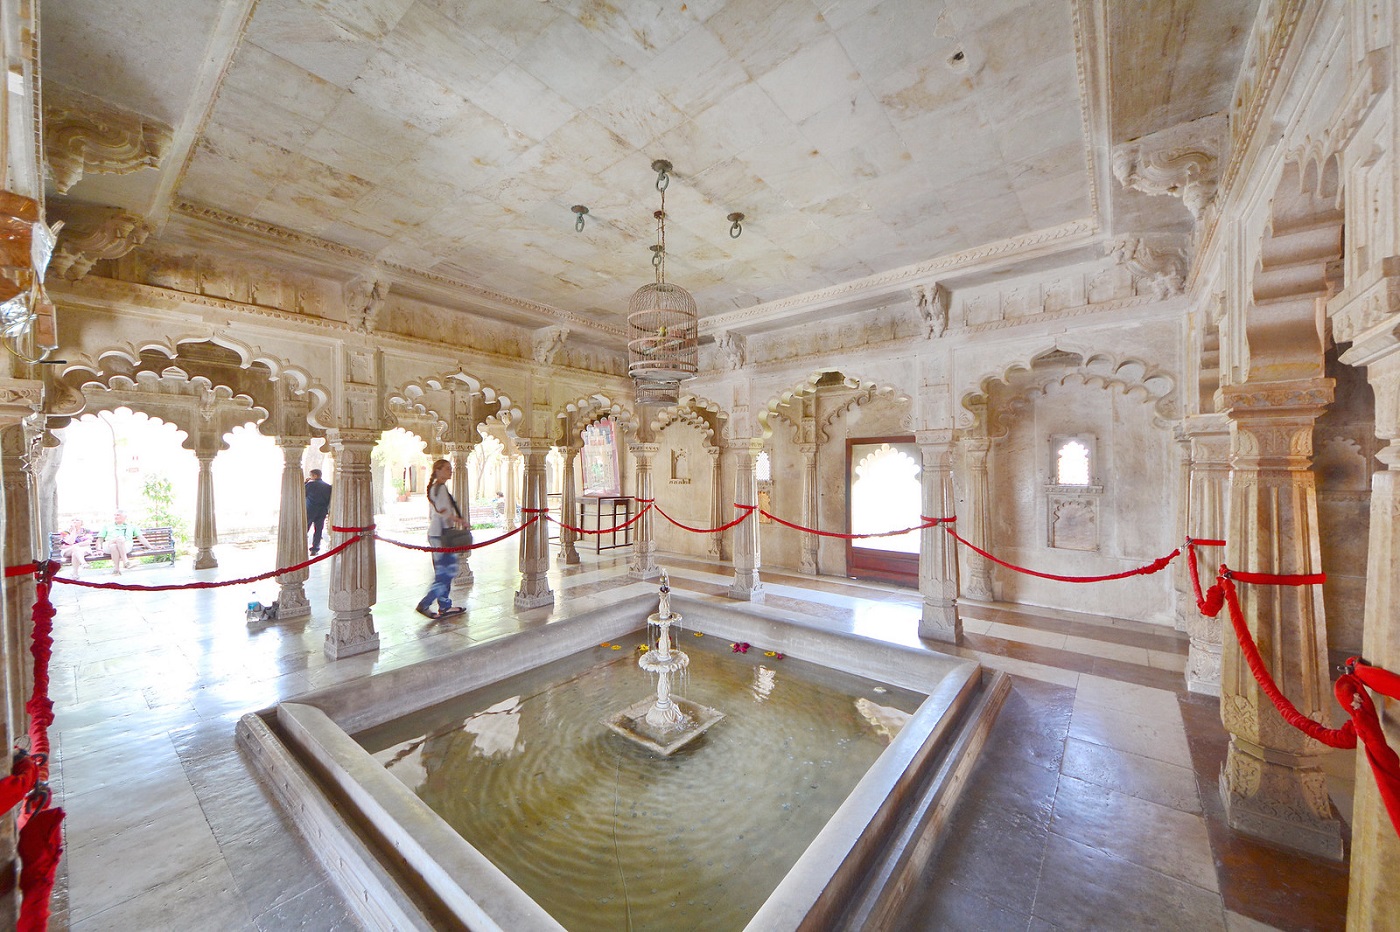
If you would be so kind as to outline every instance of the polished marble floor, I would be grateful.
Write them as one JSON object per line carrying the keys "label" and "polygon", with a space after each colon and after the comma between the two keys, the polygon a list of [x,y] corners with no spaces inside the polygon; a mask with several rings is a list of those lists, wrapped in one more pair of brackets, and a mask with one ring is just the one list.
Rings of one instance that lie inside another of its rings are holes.
{"label": "polished marble floor", "polygon": [[[476,581],[455,623],[428,623],[412,610],[432,576],[425,556],[379,544],[379,603],[374,610],[381,650],[333,662],[325,657],[327,565],[315,567],[306,588],[316,610],[308,621],[251,629],[243,608],[252,596],[271,601],[273,586],[137,594],[57,586],[52,692],[57,718],[53,734],[55,796],[68,812],[65,855],[54,900],[54,930],[340,930],[358,927],[336,888],[259,784],[233,741],[240,716],[313,688],[372,674],[550,622],[551,609],[514,611],[516,548],[493,547],[472,556]],[[1126,621],[1004,605],[964,605],[966,640],[957,652],[1013,674],[1014,687],[922,891],[903,919],[900,929],[1342,929],[1346,896],[1346,867],[1294,855],[1237,836],[1224,826],[1216,785],[1225,744],[1217,703],[1182,690],[1185,638],[1172,630]],[[918,597],[913,591],[839,579],[764,572],[768,604],[799,613],[811,624],[917,646]],[[628,586],[625,556],[585,554],[583,564],[552,573],[552,585],[573,607],[594,604]],[[217,571],[139,567],[120,580],[134,585],[244,577],[271,567],[272,548],[224,548]],[[691,559],[662,557],[676,589],[696,598],[720,598],[730,579],[724,567]],[[1350,809],[1350,755],[1329,758],[1332,793],[1342,815]]]}

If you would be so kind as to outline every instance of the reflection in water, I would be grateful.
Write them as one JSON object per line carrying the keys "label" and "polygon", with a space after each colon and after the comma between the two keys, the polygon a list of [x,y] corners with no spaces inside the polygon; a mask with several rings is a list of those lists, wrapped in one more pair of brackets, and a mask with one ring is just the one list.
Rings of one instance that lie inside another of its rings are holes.
{"label": "reflection in water", "polygon": [[858,697],[855,703],[857,710],[888,742],[899,732],[910,717],[908,713],[896,708],[877,704],[864,697]]}
{"label": "reflection in water", "polygon": [[[610,732],[601,721],[648,694],[648,676],[637,669],[634,657],[598,647],[355,737],[438,814],[571,932],[599,930],[741,930],[886,746],[903,710],[914,711],[925,696],[806,663],[731,653],[721,639],[705,638],[686,643],[691,662],[685,698],[721,710],[727,717],[694,744],[664,759]],[[397,757],[414,767],[391,766]]]}
{"label": "reflection in water", "polygon": [[755,697],[760,701],[766,700],[770,695],[775,687],[775,671],[764,666],[760,665],[755,668],[752,688]]}
{"label": "reflection in water", "polygon": [[520,728],[521,696],[516,696],[497,703],[470,717],[462,725],[462,731],[476,736],[475,751],[484,757],[505,756],[517,750]]}

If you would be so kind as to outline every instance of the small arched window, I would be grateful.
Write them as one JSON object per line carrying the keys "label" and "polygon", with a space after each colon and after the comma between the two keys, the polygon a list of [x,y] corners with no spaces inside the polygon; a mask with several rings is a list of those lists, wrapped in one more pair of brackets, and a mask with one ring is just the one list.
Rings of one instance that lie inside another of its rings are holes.
{"label": "small arched window", "polygon": [[1054,483],[1058,485],[1075,486],[1090,486],[1091,473],[1090,448],[1078,439],[1069,439],[1060,443],[1055,453],[1054,472]]}

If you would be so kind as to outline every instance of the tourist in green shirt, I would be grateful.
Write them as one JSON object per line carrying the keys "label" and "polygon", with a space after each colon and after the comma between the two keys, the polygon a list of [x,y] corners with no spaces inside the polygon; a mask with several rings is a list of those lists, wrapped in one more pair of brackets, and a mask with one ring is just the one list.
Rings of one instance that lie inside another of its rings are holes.
{"label": "tourist in green shirt", "polygon": [[124,512],[119,510],[114,513],[114,522],[103,529],[101,536],[105,551],[111,556],[114,575],[121,575],[123,566],[130,563],[127,554],[130,549],[132,541],[138,541],[150,550],[155,548],[143,535],[140,528],[128,522]]}

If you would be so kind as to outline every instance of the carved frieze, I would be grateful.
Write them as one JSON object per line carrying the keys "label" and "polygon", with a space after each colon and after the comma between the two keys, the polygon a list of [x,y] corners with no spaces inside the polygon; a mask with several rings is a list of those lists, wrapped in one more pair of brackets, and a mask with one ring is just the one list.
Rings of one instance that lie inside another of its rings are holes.
{"label": "carved frieze", "polygon": [[371,272],[356,278],[345,284],[343,291],[343,296],[347,310],[347,321],[358,330],[371,333],[377,327],[379,316],[387,300],[390,284],[379,276]]}
{"label": "carved frieze", "polygon": [[544,365],[554,365],[562,362],[566,343],[571,330],[567,327],[555,325],[536,329],[532,335],[532,356],[535,362]]}
{"label": "carved frieze", "polygon": [[98,261],[121,258],[146,241],[152,231],[151,226],[140,216],[115,207],[69,203],[54,205],[53,211],[65,224],[50,265],[51,272],[73,281],[83,278]]}
{"label": "carved frieze", "polygon": [[171,145],[172,128],[140,115],[47,80],[44,89],[44,147],[50,170],[59,193],[66,193],[86,174],[126,174],[147,167],[157,167]]}
{"label": "carved frieze", "polygon": [[914,289],[916,306],[924,325],[926,338],[933,339],[943,336],[948,327],[951,302],[951,292],[944,284],[936,282],[928,285],[920,285]]}
{"label": "carved frieze", "polygon": [[1139,289],[1148,291],[1157,300],[1162,300],[1182,292],[1186,273],[1186,254],[1183,249],[1162,245],[1151,245],[1142,237],[1125,237],[1117,240],[1109,246],[1107,251],[1117,263],[1129,272]]}
{"label": "carved frieze", "polygon": [[1169,195],[1181,198],[1194,219],[1198,220],[1215,195],[1219,179],[1219,162],[1226,130],[1224,114],[1215,114],[1166,129],[1115,147],[1112,156],[1112,170],[1123,186],[1151,195]]}

